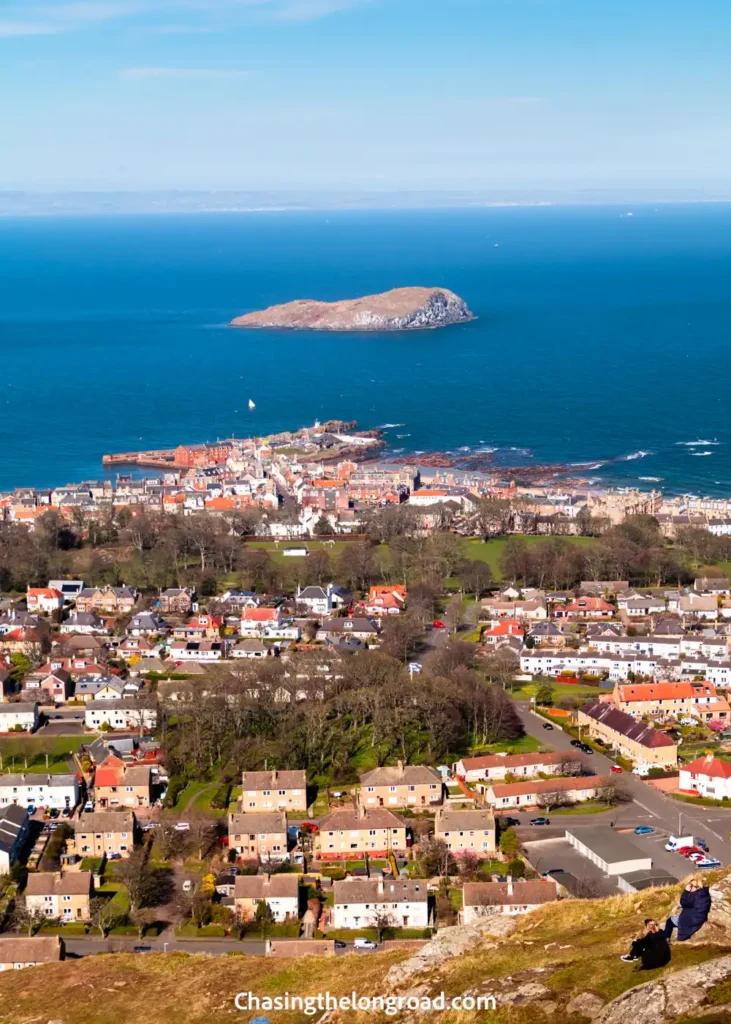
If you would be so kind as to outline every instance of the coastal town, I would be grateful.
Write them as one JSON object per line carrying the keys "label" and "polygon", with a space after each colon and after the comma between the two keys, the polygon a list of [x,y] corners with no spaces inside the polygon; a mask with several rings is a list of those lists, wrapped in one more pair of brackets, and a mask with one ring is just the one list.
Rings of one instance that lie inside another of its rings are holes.
{"label": "coastal town", "polygon": [[379,461],[379,435],[334,422],[286,435],[119,456],[162,474],[3,495],[0,529],[0,921],[0,968],[9,969],[112,949],[166,949],[209,940],[208,952],[242,951],[265,956],[327,955],[425,943],[442,929],[528,914],[542,905],[673,885],[693,871],[731,865],[727,801],[731,793],[731,587],[721,504],[705,507],[652,492],[587,492],[519,487],[513,482]]}

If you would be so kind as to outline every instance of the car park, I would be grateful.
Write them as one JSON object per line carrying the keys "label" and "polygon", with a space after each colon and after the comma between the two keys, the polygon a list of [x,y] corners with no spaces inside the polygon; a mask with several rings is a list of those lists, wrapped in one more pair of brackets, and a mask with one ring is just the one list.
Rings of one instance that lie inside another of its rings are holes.
{"label": "car park", "polygon": [[530,820],[530,824],[534,826],[541,826],[550,824],[550,819],[547,817],[538,817]]}
{"label": "car park", "polygon": [[553,725],[547,722],[543,724],[543,728],[546,730],[553,731]]}
{"label": "car park", "polygon": [[634,830],[634,834],[639,835],[646,835],[653,834],[655,830],[653,827],[645,825],[639,825]]}

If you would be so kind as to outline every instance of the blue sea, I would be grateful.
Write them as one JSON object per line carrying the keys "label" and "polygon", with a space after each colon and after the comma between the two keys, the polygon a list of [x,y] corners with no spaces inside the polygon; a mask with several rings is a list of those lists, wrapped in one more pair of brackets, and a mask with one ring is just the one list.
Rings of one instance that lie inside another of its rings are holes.
{"label": "blue sea", "polygon": [[[468,210],[305,212],[127,217],[8,219],[0,221],[0,490],[22,485],[48,486],[102,476],[101,454],[275,431],[333,417],[356,419],[363,428],[396,423],[385,432],[391,450],[403,455],[447,449],[464,455],[489,448],[498,464],[565,462],[596,481],[708,494],[731,494],[731,379],[728,356],[731,339],[731,205],[699,204],[674,206],[477,208]],[[301,296],[330,300],[416,284],[451,288],[465,299],[478,319],[434,332],[346,334],[236,331],[225,326],[234,315]]]}

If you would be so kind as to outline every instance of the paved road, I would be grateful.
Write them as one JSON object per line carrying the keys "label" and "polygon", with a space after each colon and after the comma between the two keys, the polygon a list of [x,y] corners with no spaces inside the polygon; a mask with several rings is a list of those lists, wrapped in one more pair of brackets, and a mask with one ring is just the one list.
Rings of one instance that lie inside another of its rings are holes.
{"label": "paved road", "polygon": [[[628,827],[637,824],[649,824],[665,834],[695,834],[705,838],[713,854],[726,866],[731,865],[731,842],[728,837],[731,826],[731,812],[722,809],[698,807],[675,801],[636,776],[626,772],[618,777],[635,803],[619,809],[617,820],[620,828],[626,823]],[[529,712],[530,705],[525,702],[515,702],[526,732],[554,750],[572,750],[571,737],[556,729],[552,731],[544,730],[541,720]],[[614,762],[597,752],[585,757],[597,774],[605,774]],[[580,816],[565,816],[577,827],[584,824]],[[591,815],[586,823],[601,823],[605,815]],[[668,866],[661,862],[666,858],[658,856],[658,866]]]}
{"label": "paved road", "polygon": [[[99,953],[120,952],[132,952],[135,946],[151,947],[151,952],[162,952],[181,951],[191,953],[203,953],[211,955],[224,955],[232,951],[253,956],[263,956],[265,952],[265,943],[259,940],[213,939],[181,939],[173,937],[141,940],[133,937],[113,937],[106,939],[97,936],[64,938],[67,952],[75,957],[82,957]],[[355,951],[349,942],[345,949],[337,949],[335,953],[340,954]],[[379,950],[384,947],[379,945],[378,950],[358,950],[359,955]]]}

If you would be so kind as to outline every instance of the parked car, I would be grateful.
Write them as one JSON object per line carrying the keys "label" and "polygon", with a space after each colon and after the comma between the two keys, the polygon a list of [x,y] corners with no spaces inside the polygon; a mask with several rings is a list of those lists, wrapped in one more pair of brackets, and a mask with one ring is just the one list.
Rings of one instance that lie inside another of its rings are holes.
{"label": "parked car", "polygon": [[688,857],[689,860],[696,864],[701,861],[707,859],[704,853],[700,851],[696,851],[689,854]]}
{"label": "parked car", "polygon": [[702,857],[705,853],[696,847],[692,847],[690,848],[679,851],[686,859],[692,859],[694,856],[698,855]]}
{"label": "parked car", "polygon": [[334,949],[343,949],[347,948],[347,943],[341,940],[336,939],[334,942]]}
{"label": "parked car", "polygon": [[434,628],[440,629],[445,628],[445,624],[440,620],[436,619],[438,620],[434,620],[432,624]]}
{"label": "parked car", "polygon": [[645,825],[639,825],[634,830],[634,834],[639,835],[646,835],[654,833],[655,829],[653,827]]}
{"label": "parked car", "polygon": [[534,826],[541,826],[550,824],[550,819],[547,817],[537,817],[530,820],[530,824]]}
{"label": "parked car", "polygon": [[545,730],[553,731],[553,725],[547,722],[543,724],[544,731]]}
{"label": "parked car", "polygon": [[582,752],[586,753],[587,754],[593,754],[594,752],[593,748],[587,744],[582,744],[580,748]]}
{"label": "parked car", "polygon": [[191,880],[185,880],[182,885],[182,892],[187,893],[192,892],[193,884]]}
{"label": "parked car", "polygon": [[180,821],[174,825],[174,830],[182,832],[183,831],[187,831],[190,829],[190,825],[188,822],[184,822]]}
{"label": "parked car", "polygon": [[94,808],[94,801],[88,798],[84,805],[84,812],[93,812]]}
{"label": "parked car", "polygon": [[70,812],[69,808],[63,808],[61,815],[62,818],[67,819],[71,816],[71,812]]}
{"label": "parked car", "polygon": [[611,765],[610,770],[611,773],[620,774],[622,774],[623,770],[620,766],[616,765]]}
{"label": "parked car", "polygon": [[500,819],[500,827],[506,829],[515,826],[520,825],[520,819],[511,816],[507,816]]}
{"label": "parked car", "polygon": [[571,746],[578,748],[581,748],[583,745],[582,741],[578,739],[575,739],[571,740]]}
{"label": "parked car", "polygon": [[695,862],[697,867],[704,868],[713,868],[721,866],[721,862],[713,857],[704,857],[703,859]]}
{"label": "parked car", "polygon": [[49,816],[51,819],[55,819],[59,817],[60,811],[56,808],[51,808],[49,811]]}
{"label": "parked car", "polygon": [[133,948],[133,953],[148,953],[152,952],[152,945],[134,945]]}
{"label": "parked car", "polygon": [[365,938],[355,938],[353,943],[354,949],[362,949],[373,950],[377,949],[377,943],[373,940]]}

